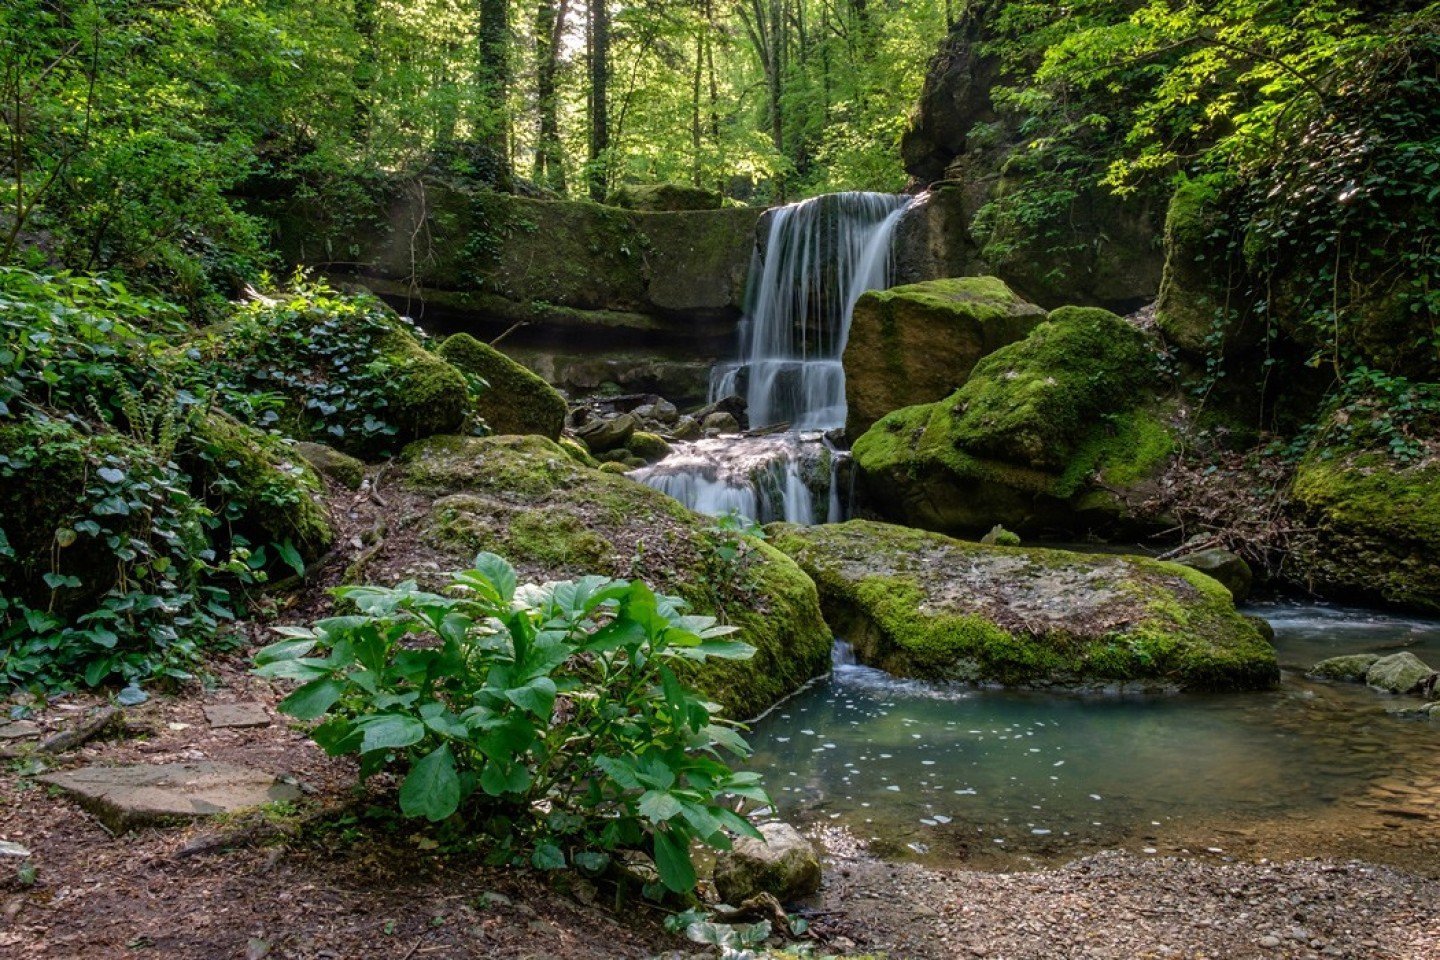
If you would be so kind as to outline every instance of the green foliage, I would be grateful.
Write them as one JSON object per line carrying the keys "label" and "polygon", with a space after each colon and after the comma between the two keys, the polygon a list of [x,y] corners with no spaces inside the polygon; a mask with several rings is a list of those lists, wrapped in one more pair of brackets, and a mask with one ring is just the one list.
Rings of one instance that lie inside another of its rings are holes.
{"label": "green foliage", "polygon": [[296,278],[290,289],[252,298],[235,309],[232,319],[213,330],[201,349],[213,356],[224,404],[239,418],[263,427],[281,427],[290,436],[319,440],[359,454],[384,454],[419,436],[459,430],[473,413],[475,395],[485,386],[481,379],[466,376],[419,345],[425,334],[373,297],[341,295],[323,283]]}
{"label": "green foliage", "polygon": [[514,569],[494,554],[480,554],[473,569],[454,574],[449,596],[423,592],[410,582],[396,588],[348,587],[336,595],[359,612],[284,631],[286,638],[256,655],[260,675],[301,682],[280,707],[301,721],[323,719],[311,735],[331,755],[358,755],[362,778],[390,769],[403,777],[396,799],[404,816],[440,822],[456,815],[503,818],[502,853],[525,856],[539,869],[601,870],[615,851],[644,845],[652,853],[665,887],[687,893],[697,882],[689,848],[696,841],[727,849],[730,833],[759,836],[746,820],[720,801],[727,796],[769,803],[754,774],[733,773],[722,755],[747,756],[745,740],[679,679],[676,668],[713,658],[748,659],[754,648],[724,637],[734,631],[709,617],[687,615],[681,601],[656,595],[642,584],[600,577],[520,587]]}

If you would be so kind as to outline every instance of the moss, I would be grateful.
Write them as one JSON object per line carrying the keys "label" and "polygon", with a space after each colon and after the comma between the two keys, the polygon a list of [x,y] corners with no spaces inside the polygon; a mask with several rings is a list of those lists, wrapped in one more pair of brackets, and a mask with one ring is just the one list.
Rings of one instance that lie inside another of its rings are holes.
{"label": "moss", "polygon": [[424,347],[406,331],[396,326],[379,344],[381,357],[398,371],[397,395],[383,415],[397,427],[402,438],[408,440],[456,430],[464,423],[471,406],[469,386],[458,369]]}
{"label": "moss", "polygon": [[631,437],[625,446],[634,456],[647,463],[655,463],[665,458],[671,451],[669,443],[656,434],[640,431],[636,431]]}
{"label": "moss", "polygon": [[690,185],[673,183],[655,184],[621,184],[606,199],[606,204],[632,210],[658,212],[713,210],[723,207],[725,198],[718,192]]}
{"label": "moss", "polygon": [[363,462],[324,444],[301,441],[294,445],[295,452],[317,472],[350,490],[358,490],[364,480],[365,466]]}
{"label": "moss", "polygon": [[234,514],[232,529],[256,545],[290,542],[308,562],[322,555],[335,538],[327,513],[314,496],[324,488],[316,474],[301,457],[270,437],[222,413],[212,412],[196,423],[186,448],[179,453],[180,464],[199,482],[207,499],[221,515]]}
{"label": "moss", "polygon": [[1309,453],[1298,469],[1290,492],[1298,510],[1314,531],[1301,541],[1294,555],[1302,575],[1314,586],[1363,599],[1381,600],[1440,612],[1440,463],[1398,464],[1385,452],[1358,452],[1321,448]]}
{"label": "moss", "polygon": [[1221,201],[1225,191],[1225,179],[1217,174],[1182,181],[1173,194],[1168,208],[1165,230],[1166,261],[1156,307],[1156,322],[1168,340],[1191,355],[1205,355],[1216,330],[1224,332],[1224,325],[1216,326],[1221,312],[1227,309],[1230,300],[1225,277],[1215,275],[1226,269],[1223,249],[1217,249],[1216,235],[1222,228],[1223,213]]}
{"label": "moss", "polygon": [[567,404],[563,397],[540,377],[500,352],[464,333],[458,333],[445,340],[439,351],[439,355],[460,370],[483,379],[488,386],[478,396],[476,408],[492,431],[501,434],[536,434],[553,439],[559,438],[567,412]]}
{"label": "moss", "polygon": [[714,614],[742,629],[738,637],[758,647],[756,659],[743,663],[714,662],[697,672],[697,681],[735,716],[752,717],[826,668],[831,637],[821,616],[815,586],[793,562],[757,539],[717,531],[712,520],[691,512],[671,498],[624,477],[580,465],[554,443],[539,437],[437,437],[411,445],[401,456],[407,483],[416,491],[437,493],[423,531],[425,544],[454,563],[467,562],[479,548],[504,554],[528,576],[549,579],[595,574],[643,579],[657,590],[686,599],[697,612]]}
{"label": "moss", "polygon": [[1249,621],[1237,613],[1224,587],[1190,569],[1137,557],[1097,557],[1061,551],[979,545],[924,532],[865,521],[813,528],[770,527],[776,547],[796,559],[817,583],[827,618],[865,660],[897,674],[927,678],[982,680],[1014,685],[1090,682],[1148,682],[1194,689],[1251,689],[1272,686],[1278,676],[1273,649]]}
{"label": "moss", "polygon": [[569,437],[562,436],[558,440],[558,445],[578,463],[591,468],[597,468],[601,465],[583,444]]}
{"label": "moss", "polygon": [[630,472],[631,467],[623,461],[614,460],[599,464],[599,469],[603,472],[616,475],[624,475]]}

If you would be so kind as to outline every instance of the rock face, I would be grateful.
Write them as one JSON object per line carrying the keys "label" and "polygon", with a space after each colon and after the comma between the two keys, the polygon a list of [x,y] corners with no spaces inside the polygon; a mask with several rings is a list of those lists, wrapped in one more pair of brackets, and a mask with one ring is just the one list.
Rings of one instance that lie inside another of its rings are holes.
{"label": "rock face", "polygon": [[696,680],[735,717],[752,717],[828,667],[831,635],[821,616],[815,585],[793,562],[762,541],[718,530],[713,520],[691,512],[672,499],[624,477],[584,467],[552,441],[533,437],[439,437],[410,446],[402,456],[406,485],[429,504],[418,523],[391,536],[376,559],[397,579],[461,568],[481,550],[505,555],[525,576],[545,580],[596,574],[643,579],[658,591],[684,598],[698,611],[719,615],[740,628],[739,638],[757,647],[757,657],[747,662],[707,663]]}
{"label": "rock face", "polygon": [[1350,452],[1320,449],[1307,456],[1296,473],[1291,492],[1294,506],[1314,533],[1300,542],[1293,554],[1302,580],[1332,594],[1401,604],[1430,611],[1440,611],[1440,463],[1399,464],[1385,452]]}
{"label": "rock face", "polygon": [[1189,568],[1135,557],[1085,555],[1063,551],[987,546],[867,520],[810,528],[773,526],[775,546],[797,560],[819,586],[825,617],[837,634],[851,643],[861,661],[900,676],[1023,685],[1135,683],[1187,689],[1229,690],[1269,688],[1279,679],[1274,651],[1251,622],[1237,613],[1226,589]]}
{"label": "rock face", "polygon": [[[901,282],[978,274],[996,274],[1028,299],[1050,308],[1075,302],[1128,312],[1153,299],[1162,275],[1159,214],[1146,200],[1119,200],[1100,187],[1081,187],[1058,215],[1040,224],[1010,221],[1004,213],[1008,199],[1022,195],[1028,185],[1024,158],[1029,145],[1018,116],[998,106],[991,93],[998,85],[1023,85],[1030,63],[1013,75],[993,48],[1000,35],[998,0],[968,3],[931,63],[912,125],[902,138],[902,156],[916,186],[932,186],[931,196],[908,212],[896,230],[897,263]],[[1000,216],[980,216],[987,205]]]}
{"label": "rock face", "polygon": [[776,822],[762,825],[758,828],[765,838],[762,842],[745,836],[734,841],[733,849],[719,854],[715,867],[714,880],[717,892],[725,903],[737,905],[760,893],[769,893],[782,902],[789,902],[819,891],[822,878],[821,864],[812,845],[793,826]]}
{"label": "rock face", "polygon": [[63,790],[117,833],[140,827],[245,811],[269,803],[292,802],[301,796],[298,786],[278,781],[274,775],[226,763],[200,762],[110,767],[89,767],[41,776],[38,781]]}
{"label": "rock face", "polygon": [[855,307],[844,357],[848,436],[857,438],[884,415],[900,408],[942,400],[964,383],[979,360],[999,348],[1024,338],[1047,315],[1043,309],[1020,298],[996,277],[969,277],[924,282],[863,294]]}
{"label": "rock face", "polygon": [[904,408],[884,417],[854,443],[854,457],[872,501],[888,519],[943,532],[981,533],[998,523],[1021,534],[1049,531],[1081,532],[1146,522],[1132,512],[1146,483],[1166,464],[1174,448],[1165,408],[1155,399],[1155,376],[1151,347],[1143,334],[1114,315],[1096,308],[1061,308],[1025,338],[981,359],[962,388],[941,402]]}
{"label": "rock face", "polygon": [[437,352],[460,371],[482,378],[488,386],[477,397],[476,408],[492,431],[498,434],[535,434],[556,440],[564,426],[567,409],[565,399],[552,387],[538,376],[497,350],[461,332],[447,338]]}
{"label": "rock face", "polygon": [[659,184],[621,184],[605,199],[608,205],[631,210],[654,212],[676,212],[706,210],[718,210],[724,207],[724,196],[718,192],[686,184],[663,183]]}
{"label": "rock face", "polygon": [[1176,558],[1174,562],[1206,574],[1219,582],[1229,590],[1237,603],[1249,596],[1253,580],[1253,571],[1243,559],[1230,551],[1218,548],[1212,548],[1187,554]]}
{"label": "rock face", "polygon": [[1313,665],[1308,672],[1309,675],[1328,680],[1358,682],[1365,682],[1366,676],[1370,669],[1380,658],[1377,654],[1358,654],[1329,658]]}
{"label": "rock face", "polygon": [[1405,694],[1411,692],[1436,672],[1412,653],[1403,652],[1377,659],[1366,672],[1365,681],[1368,686],[1395,694]]}

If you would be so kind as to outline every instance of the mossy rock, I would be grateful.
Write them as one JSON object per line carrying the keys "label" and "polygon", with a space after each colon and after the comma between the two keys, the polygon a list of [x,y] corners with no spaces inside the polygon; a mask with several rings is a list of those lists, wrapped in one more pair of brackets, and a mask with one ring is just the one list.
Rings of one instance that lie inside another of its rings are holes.
{"label": "mossy rock", "polygon": [[557,444],[539,437],[435,437],[408,447],[402,458],[406,483],[416,494],[434,498],[426,518],[409,541],[402,535],[385,544],[386,557],[397,565],[397,576],[462,567],[481,549],[504,555],[528,577],[547,580],[595,574],[642,579],[658,591],[686,599],[697,612],[713,614],[740,628],[739,638],[757,647],[757,657],[745,663],[708,663],[697,675],[702,688],[734,716],[749,717],[759,713],[828,667],[831,636],[823,621],[814,584],[795,564],[762,541],[718,529],[713,520],[693,513],[669,497],[626,478],[580,465]]}
{"label": "mossy rock", "polygon": [[653,184],[621,184],[606,197],[605,204],[631,210],[653,212],[669,212],[717,210],[724,206],[725,196],[715,191],[690,185],[673,183]]}
{"label": "mossy rock", "polygon": [[1434,612],[1440,610],[1440,462],[1399,463],[1383,451],[1350,451],[1320,446],[1307,455],[1298,468],[1291,489],[1292,505],[1310,532],[1299,539],[1292,553],[1294,568],[1302,582],[1322,592],[1341,597],[1393,603]]}
{"label": "mossy rock", "polygon": [[904,408],[882,418],[854,443],[853,454],[872,500],[887,518],[943,532],[982,533],[997,523],[1023,533],[1142,527],[1151,521],[1139,509],[1146,485],[1165,467],[1175,449],[1172,402],[1160,398],[1149,343],[1141,333],[1113,314],[1094,308],[1061,308],[1023,340],[1001,348],[978,362],[965,385],[941,402]]}
{"label": "mossy rock", "polygon": [[1243,322],[1246,312],[1237,301],[1234,288],[1240,278],[1233,275],[1225,248],[1229,230],[1226,207],[1227,177],[1219,173],[1183,181],[1171,197],[1165,228],[1165,268],[1156,305],[1156,321],[1167,341],[1191,357],[1200,358],[1215,353],[1232,353],[1255,342]]}
{"label": "mossy rock", "polygon": [[352,491],[359,489],[365,477],[365,463],[324,444],[298,440],[293,446],[294,452],[319,474]]}
{"label": "mossy rock", "polygon": [[591,468],[597,468],[601,466],[600,462],[591,454],[586,446],[570,437],[562,436],[557,441],[558,445],[578,463]]}
{"label": "mossy rock", "polygon": [[1362,683],[1366,680],[1367,673],[1374,664],[1382,658],[1376,654],[1357,654],[1329,658],[1313,665],[1307,673],[1311,676],[1326,680]]}
{"label": "mossy rock", "polygon": [[498,434],[535,434],[556,440],[564,426],[567,409],[566,400],[542,378],[497,350],[464,333],[457,333],[446,339],[438,350],[439,355],[462,371],[482,378],[488,385],[476,399],[476,408],[491,430]]}
{"label": "mossy rock", "polygon": [[897,675],[932,680],[959,680],[1021,686],[1134,684],[1197,690],[1266,689],[1277,684],[1279,673],[1274,650],[1250,621],[1238,614],[1226,588],[1189,568],[1138,557],[1085,555],[1066,551],[989,546],[871,521],[851,521],[843,524],[804,528],[784,524],[769,527],[775,547],[794,558],[817,584],[828,623],[855,648],[859,660]]}
{"label": "mossy rock", "polygon": [[660,461],[670,454],[671,450],[670,444],[661,437],[655,434],[637,430],[630,438],[626,446],[629,452],[647,464],[652,464]]}
{"label": "mossy rock", "polygon": [[884,415],[899,408],[942,400],[963,385],[978,361],[1003,346],[1022,339],[1047,316],[1043,309],[1020,298],[1002,281],[992,277],[967,277],[928,281],[863,294],[855,307],[844,357],[846,378],[847,434],[856,438]]}
{"label": "mossy rock", "polygon": [[254,547],[290,543],[307,562],[321,556],[334,541],[334,529],[317,495],[324,489],[319,477],[304,458],[286,445],[222,412],[213,411],[198,421],[178,456],[181,466],[194,477],[207,500],[220,515],[233,515],[230,530],[243,536]]}

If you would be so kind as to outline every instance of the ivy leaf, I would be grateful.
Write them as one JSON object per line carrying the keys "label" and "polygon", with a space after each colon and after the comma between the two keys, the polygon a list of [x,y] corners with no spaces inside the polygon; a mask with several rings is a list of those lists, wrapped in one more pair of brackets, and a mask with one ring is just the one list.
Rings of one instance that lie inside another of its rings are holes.
{"label": "ivy leaf", "polygon": [[126,479],[126,472],[112,467],[106,467],[98,470],[97,475],[103,480],[112,485],[117,485]]}
{"label": "ivy leaf", "polygon": [[566,859],[562,850],[553,843],[540,843],[531,855],[531,864],[539,870],[560,870],[566,867]]}
{"label": "ivy leaf", "polygon": [[454,757],[448,745],[442,745],[414,764],[398,792],[402,812],[409,817],[423,817],[433,822],[446,819],[458,809],[461,791]]}

